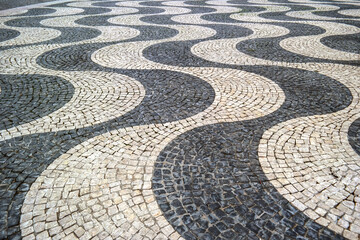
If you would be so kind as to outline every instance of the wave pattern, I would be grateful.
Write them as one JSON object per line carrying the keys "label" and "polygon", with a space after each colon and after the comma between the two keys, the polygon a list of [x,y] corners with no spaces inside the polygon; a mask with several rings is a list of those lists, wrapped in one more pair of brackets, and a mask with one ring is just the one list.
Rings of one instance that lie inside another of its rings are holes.
{"label": "wave pattern", "polygon": [[354,1],[269,0],[151,1],[58,1],[0,11],[0,199],[0,239],[240,239],[356,239],[360,237],[360,166],[359,133],[360,55],[358,42],[360,31],[360,4]]}

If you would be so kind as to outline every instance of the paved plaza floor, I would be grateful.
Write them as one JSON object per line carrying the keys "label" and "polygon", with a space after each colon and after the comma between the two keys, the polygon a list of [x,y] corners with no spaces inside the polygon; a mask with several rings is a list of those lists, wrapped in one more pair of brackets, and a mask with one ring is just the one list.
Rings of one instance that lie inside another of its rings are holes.
{"label": "paved plaza floor", "polygon": [[0,11],[0,239],[264,239],[297,239],[360,239],[360,0],[185,0],[84,1],[57,0]]}

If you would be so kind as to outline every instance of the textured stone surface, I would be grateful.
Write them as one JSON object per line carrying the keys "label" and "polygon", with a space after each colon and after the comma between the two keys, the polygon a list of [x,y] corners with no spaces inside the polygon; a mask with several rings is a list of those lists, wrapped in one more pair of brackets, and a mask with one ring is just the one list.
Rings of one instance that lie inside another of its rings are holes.
{"label": "textured stone surface", "polygon": [[357,153],[360,154],[360,119],[356,119],[351,125],[349,129],[348,135],[349,137],[349,142],[350,144]]}
{"label": "textured stone surface", "polygon": [[8,9],[13,8],[19,7],[22,6],[26,6],[26,5],[42,3],[46,2],[50,2],[52,0],[16,0],[12,1],[2,0],[0,2],[0,10]]}
{"label": "textured stone surface", "polygon": [[356,239],[360,237],[359,91],[360,87],[359,14],[360,4],[356,1],[288,1],[284,0],[136,1],[73,1],[60,0],[0,11],[0,239],[240,239]]}
{"label": "textured stone surface", "polygon": [[[271,126],[295,117],[307,115],[335,112],[347,107],[351,103],[352,97],[347,88],[330,79],[321,77],[317,74],[268,67],[266,74],[270,77],[277,73],[277,78],[271,77],[282,89],[287,97],[281,107],[274,113],[253,120],[235,123],[210,125],[192,130],[177,138],[163,150],[155,164],[153,180],[153,188],[160,207],[163,211],[165,216],[185,238],[191,239],[196,237],[214,239],[219,237],[224,239],[233,238],[242,234],[267,238],[277,237],[284,238],[291,238],[298,235],[308,238],[334,237],[334,233],[319,229],[315,231],[311,225],[317,225],[298,210],[304,210],[294,204],[298,209],[292,207],[290,203],[283,199],[270,183],[261,168],[258,155],[260,139],[264,134],[264,130]],[[290,84],[288,80],[293,74],[297,76]],[[311,89],[319,89],[315,97]],[[327,92],[332,98],[326,97]],[[270,229],[265,226],[272,225]],[[245,234],[244,229],[248,230]]]}
{"label": "textured stone surface", "polygon": [[1,91],[0,99],[2,106],[0,114],[0,129],[10,128],[28,122],[33,121],[38,118],[45,116],[60,108],[65,104],[70,101],[74,93],[74,87],[66,80],[54,76],[36,75],[0,75],[0,85]]}

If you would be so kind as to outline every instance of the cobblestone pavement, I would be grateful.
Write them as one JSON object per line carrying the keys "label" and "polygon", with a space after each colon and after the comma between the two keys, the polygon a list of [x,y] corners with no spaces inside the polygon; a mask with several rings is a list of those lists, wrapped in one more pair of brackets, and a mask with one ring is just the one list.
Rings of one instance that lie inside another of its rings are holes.
{"label": "cobblestone pavement", "polygon": [[0,10],[2,10],[14,8],[21,6],[24,6],[32,4],[36,4],[40,3],[49,2],[53,0],[10,0],[12,1],[6,0],[0,0]]}
{"label": "cobblestone pavement", "polygon": [[60,0],[0,11],[0,239],[255,239],[360,239],[360,2],[356,0],[274,0],[144,1],[82,1]]}

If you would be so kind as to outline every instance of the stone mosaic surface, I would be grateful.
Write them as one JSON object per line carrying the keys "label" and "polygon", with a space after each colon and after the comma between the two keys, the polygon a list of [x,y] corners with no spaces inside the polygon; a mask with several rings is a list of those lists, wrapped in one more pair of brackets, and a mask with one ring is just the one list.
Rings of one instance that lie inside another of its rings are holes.
{"label": "stone mosaic surface", "polygon": [[360,239],[360,44],[360,1],[275,0],[143,1],[80,1],[60,0],[0,11],[0,239],[350,239]]}

